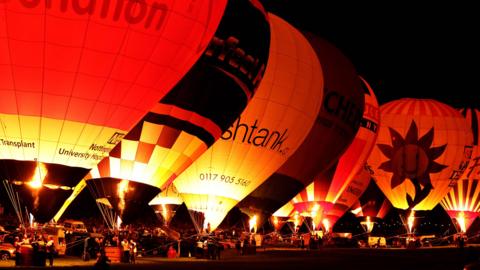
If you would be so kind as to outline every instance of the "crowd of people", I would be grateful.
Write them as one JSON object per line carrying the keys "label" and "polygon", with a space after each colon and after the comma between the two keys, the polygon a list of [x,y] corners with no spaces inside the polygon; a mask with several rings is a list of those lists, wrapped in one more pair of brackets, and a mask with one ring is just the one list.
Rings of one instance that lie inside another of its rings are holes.
{"label": "crowd of people", "polygon": [[47,240],[43,234],[33,234],[29,235],[25,234],[22,240],[19,236],[15,236],[14,242],[15,252],[15,263],[17,266],[24,265],[42,266],[46,266],[46,262],[48,259],[49,266],[53,266],[54,258],[56,251],[54,240],[52,236],[49,236]]}

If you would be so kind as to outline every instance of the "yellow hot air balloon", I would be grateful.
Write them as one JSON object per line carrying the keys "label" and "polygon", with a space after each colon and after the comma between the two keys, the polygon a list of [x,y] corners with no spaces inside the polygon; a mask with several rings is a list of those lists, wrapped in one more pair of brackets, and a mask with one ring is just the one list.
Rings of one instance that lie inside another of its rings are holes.
{"label": "yellow hot air balloon", "polygon": [[470,162],[461,178],[457,183],[443,199],[441,204],[451,218],[458,223],[461,232],[465,233],[480,214],[480,187],[479,183],[480,179],[480,145],[479,147],[480,135],[479,131],[480,123],[480,111],[477,109],[463,109],[461,112],[464,116],[472,129],[474,138],[473,147],[471,152],[466,152],[467,156],[471,156]]}
{"label": "yellow hot air balloon", "polygon": [[404,98],[381,105],[381,123],[377,143],[368,159],[368,163],[373,171],[376,183],[394,207],[402,209],[425,210],[430,210],[435,207],[460,178],[469,160],[466,153],[471,151],[472,143],[472,137],[471,130],[466,121],[459,112],[447,105],[434,100]]}
{"label": "yellow hot air balloon", "polygon": [[301,143],[311,128],[320,108],[323,92],[323,79],[320,64],[314,51],[302,34],[277,16],[269,14],[271,31],[270,53],[265,75],[254,97],[245,110],[229,130],[223,134],[222,139],[217,142],[173,182],[182,196],[189,210],[204,212],[205,220],[203,225],[215,229],[221,222],[229,210],[258,186],[283,164]]}
{"label": "yellow hot air balloon", "polygon": [[8,0],[0,2],[0,124],[0,150],[1,178],[29,184],[16,186],[21,193],[22,204],[41,222],[49,221],[79,180],[106,155],[120,140],[149,110],[161,98],[179,81],[203,53],[220,21],[226,4],[227,0],[211,1],[159,1],[155,0],[129,1],[98,0],[94,1],[40,1]]}

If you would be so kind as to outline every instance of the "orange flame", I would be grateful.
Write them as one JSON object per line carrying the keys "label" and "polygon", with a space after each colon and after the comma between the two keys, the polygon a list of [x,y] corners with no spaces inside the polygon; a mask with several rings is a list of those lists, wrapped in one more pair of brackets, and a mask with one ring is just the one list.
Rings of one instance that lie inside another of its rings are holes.
{"label": "orange flame", "polygon": [[294,215],[294,222],[295,230],[297,230],[300,223],[299,213],[297,211]]}
{"label": "orange flame", "polygon": [[250,217],[249,224],[249,231],[251,232],[253,228],[255,234],[257,231],[257,217],[255,214],[251,219]]}
{"label": "orange flame", "polygon": [[38,162],[34,172],[34,174],[28,184],[31,188],[38,189],[42,187],[43,186],[43,182],[48,172],[47,168],[46,167],[43,163]]}
{"label": "orange flame", "polygon": [[366,221],[361,222],[361,225],[365,225],[363,226],[365,227],[367,232],[370,233],[372,232],[374,226],[374,222],[372,222],[370,216],[367,216],[366,219]]}
{"label": "orange flame", "polygon": [[169,217],[169,213],[167,208],[165,204],[163,203],[161,204],[162,210],[162,215],[164,219],[165,226],[169,225],[168,224]]}
{"label": "orange flame", "polygon": [[460,227],[462,233],[465,233],[466,231],[466,225],[465,214],[462,210],[461,212],[459,212],[456,218],[457,221]]}
{"label": "orange flame", "polygon": [[408,224],[409,233],[412,233],[412,230],[414,225],[415,217],[413,209],[410,213],[410,214],[408,218],[407,224]]}
{"label": "orange flame", "polygon": [[122,180],[118,185],[117,193],[119,197],[119,202],[118,206],[120,210],[121,215],[122,214],[125,208],[125,195],[128,191],[129,180]]}
{"label": "orange flame", "polygon": [[274,227],[277,228],[279,223],[278,218],[275,216],[273,216],[273,219]]}
{"label": "orange flame", "polygon": [[324,226],[326,232],[329,232],[330,228],[330,223],[328,219],[323,219],[323,222],[322,222]]}

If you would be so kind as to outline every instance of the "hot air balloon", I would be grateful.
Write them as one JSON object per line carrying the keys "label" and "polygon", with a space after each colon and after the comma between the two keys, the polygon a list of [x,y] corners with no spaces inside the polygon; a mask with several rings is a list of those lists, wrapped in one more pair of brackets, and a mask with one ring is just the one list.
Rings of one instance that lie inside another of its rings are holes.
{"label": "hot air balloon", "polygon": [[380,119],[378,103],[372,90],[365,80],[361,79],[364,91],[365,109],[360,127],[353,141],[336,164],[325,171],[320,173],[314,177],[314,182],[303,191],[298,194],[293,200],[296,210],[304,215],[308,215],[312,217],[315,227],[319,228],[323,222],[325,227],[332,228],[336,222],[343,214],[355,201],[367,187],[370,176],[365,170],[364,164],[373,147],[378,134],[378,127]]}
{"label": "hot air balloon", "polygon": [[[269,54],[270,32],[266,15],[261,7],[248,0],[228,2],[224,15],[212,40],[204,54],[185,76],[122,140],[110,153],[109,157],[103,160],[91,170],[87,185],[96,198],[107,198],[109,202],[108,208],[112,207],[120,215],[124,223],[132,222],[141,212],[139,207],[148,207],[148,204],[160,190],[167,188],[175,178],[216,141],[230,126],[241,113],[253,95],[263,75]],[[241,16],[249,17],[248,23],[238,24]],[[101,211],[110,209],[104,209],[106,204],[99,204]]]}
{"label": "hot air balloon", "polygon": [[270,54],[265,75],[256,94],[245,110],[229,130],[222,135],[222,139],[217,142],[173,182],[183,197],[188,209],[203,212],[205,217],[204,227],[209,225],[213,231],[235,205],[263,182],[269,176],[282,165],[301,143],[312,126],[320,108],[323,91],[323,78],[319,62],[313,50],[306,39],[298,31],[275,15],[269,14],[271,31]]}
{"label": "hot air balloon", "polygon": [[360,223],[366,230],[369,234],[373,229],[375,223],[383,219],[391,208],[391,205],[387,198],[383,195],[382,191],[379,189],[374,180],[371,180],[367,188],[363,193],[358,199],[352,207],[351,212],[361,219]]}
{"label": "hot air balloon", "polygon": [[21,199],[39,222],[49,220],[80,179],[105,156],[136,123],[168,92],[191,67],[204,51],[217,27],[227,1],[188,1],[162,2],[154,0],[134,1],[76,1],[26,1],[10,0],[0,2],[0,120],[3,128],[0,132],[0,149],[1,177],[17,184],[15,189],[21,192]]}
{"label": "hot air balloon", "polygon": [[173,185],[170,185],[155,197],[149,204],[152,207],[159,218],[163,219],[165,227],[169,225],[171,220],[175,214],[177,209],[183,202],[183,201],[180,195]]}
{"label": "hot air balloon", "polygon": [[466,154],[471,151],[472,143],[472,136],[471,131],[466,121],[459,112],[447,105],[434,100],[404,98],[381,105],[382,120],[377,143],[367,161],[374,173],[374,178],[378,186],[390,201],[394,207],[402,209],[421,210],[431,210],[447,193],[457,182],[468,164],[468,158]]}
{"label": "hot air balloon", "polygon": [[456,220],[460,228],[461,232],[465,233],[474,221],[480,214],[480,199],[479,197],[480,187],[479,183],[480,179],[480,149],[479,145],[480,137],[479,129],[480,125],[480,111],[477,109],[463,109],[461,112],[469,124],[473,132],[473,147],[470,152],[468,151],[465,152],[467,158],[471,156],[470,162],[468,166],[465,170],[462,176],[442,200],[441,204],[451,218]]}
{"label": "hot air balloon", "polygon": [[[341,150],[335,141],[327,142],[335,137],[349,136],[351,134],[342,129],[337,128],[346,124],[345,119],[327,108],[328,103],[324,102],[315,122],[309,134],[297,151],[284,163],[282,167],[237,205],[242,211],[252,216],[255,215],[259,216],[260,223],[311,183],[316,175],[325,169],[326,160],[335,159],[337,155],[331,155],[332,151],[325,151],[324,148],[330,146],[335,148],[334,153]],[[329,55],[328,50],[339,50],[330,45],[324,48],[319,48],[317,52],[322,62],[325,84],[324,98],[332,93],[326,91],[330,90],[356,101],[361,94],[359,81],[353,66],[350,62],[343,60],[344,56],[336,52]],[[379,116],[378,105],[372,90],[362,78],[364,88],[365,102],[356,103],[355,107],[364,108],[365,116],[360,123],[364,126],[370,126],[373,131],[377,128]],[[328,55],[342,56],[342,61],[335,61]],[[331,67],[328,65],[338,65],[345,64],[344,68]],[[323,63],[323,55],[327,56],[327,61]],[[337,80],[337,76],[344,80]],[[357,84],[359,87],[350,87]],[[353,132],[350,139],[354,138]],[[323,139],[326,133],[326,140]],[[326,123],[334,123],[333,125]]]}

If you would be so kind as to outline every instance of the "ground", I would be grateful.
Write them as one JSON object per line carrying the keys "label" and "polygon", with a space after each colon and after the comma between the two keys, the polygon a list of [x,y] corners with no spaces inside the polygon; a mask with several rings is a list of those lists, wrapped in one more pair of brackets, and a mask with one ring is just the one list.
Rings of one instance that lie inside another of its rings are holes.
{"label": "ground", "polygon": [[[256,255],[242,256],[237,256],[233,250],[225,251],[221,260],[217,261],[189,258],[170,259],[153,257],[137,258],[137,264],[112,264],[110,269],[158,269],[167,270],[171,269],[180,270],[205,269],[211,270],[218,269],[240,270],[289,269],[297,270],[304,269],[353,269],[357,270],[364,269],[372,270],[377,269],[386,269],[390,270],[403,269],[409,269],[462,270],[467,261],[478,261],[479,248],[467,248],[463,250],[456,248],[437,248],[408,250],[404,249],[341,249],[334,248],[312,251],[288,249],[276,249],[260,250]],[[65,257],[55,259],[56,269],[91,269],[94,261],[85,262],[75,257]],[[14,268],[14,261],[1,261],[0,267]]]}

